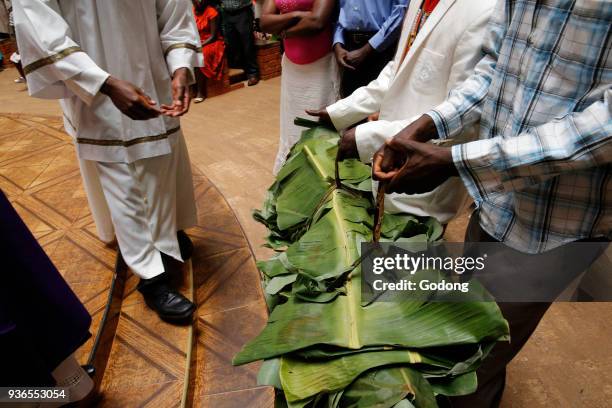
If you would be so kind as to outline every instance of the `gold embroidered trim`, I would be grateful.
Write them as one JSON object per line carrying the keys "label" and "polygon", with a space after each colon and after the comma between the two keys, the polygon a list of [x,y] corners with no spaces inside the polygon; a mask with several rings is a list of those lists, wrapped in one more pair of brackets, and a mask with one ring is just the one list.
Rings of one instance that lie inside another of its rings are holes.
{"label": "gold embroidered trim", "polygon": [[82,51],[80,47],[76,46],[72,46],[61,51],[53,55],[40,59],[29,64],[23,68],[24,72],[26,75],[45,66],[52,64],[74,53]]}
{"label": "gold embroidered trim", "polygon": [[197,52],[201,52],[202,48],[190,43],[176,43],[167,48],[164,54],[165,58],[172,50],[182,48],[186,48]]}
{"label": "gold embroidered trim", "polygon": [[180,130],[180,127],[176,127],[162,134],[150,136],[146,136],[134,139],[128,141],[114,140],[102,140],[83,138],[76,138],[77,143],[101,146],[112,146],[129,147],[138,144],[157,141],[167,139],[169,135],[173,134]]}

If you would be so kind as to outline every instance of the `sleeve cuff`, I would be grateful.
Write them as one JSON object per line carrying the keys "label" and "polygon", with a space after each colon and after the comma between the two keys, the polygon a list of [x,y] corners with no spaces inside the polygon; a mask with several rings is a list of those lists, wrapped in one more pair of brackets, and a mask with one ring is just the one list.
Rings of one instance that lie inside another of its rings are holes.
{"label": "sleeve cuff", "polygon": [[368,130],[368,123],[360,125],[356,128],[355,133],[355,140],[360,160],[361,161],[366,164],[371,163],[374,155],[378,149],[383,144],[385,140],[380,141],[373,140],[372,134]]}
{"label": "sleeve cuff", "polygon": [[190,47],[184,47],[182,48],[176,48],[172,49],[167,53],[166,58],[167,64],[171,77],[178,68],[188,68],[190,74],[189,85],[195,83],[194,67],[200,67],[204,66],[203,56],[200,48],[193,49]]}
{"label": "sleeve cuff", "polygon": [[338,130],[342,130],[347,128],[354,124],[360,120],[355,120],[353,116],[349,114],[349,109],[343,100],[341,100],[327,107],[326,109],[334,126]]}
{"label": "sleeve cuff", "polygon": [[361,161],[365,163],[371,163],[374,155],[383,145],[387,141],[395,136],[410,123],[416,118],[397,121],[388,121],[382,120],[369,122],[359,125],[356,129],[355,137],[357,148]]}
{"label": "sleeve cuff", "polygon": [[460,134],[463,129],[460,116],[454,106],[447,101],[446,101],[426,113],[429,116],[434,120],[438,133],[440,139],[446,139],[454,137]]}
{"label": "sleeve cuff", "polygon": [[89,69],[90,70],[85,71],[66,81],[65,80],[66,85],[69,89],[89,106],[92,102],[110,75],[107,72],[96,66]]}
{"label": "sleeve cuff", "polygon": [[385,38],[380,32],[376,34],[369,40],[369,44],[377,51],[385,51],[383,50],[387,47],[384,46]]}
{"label": "sleeve cuff", "polygon": [[87,104],[91,104],[93,100],[108,77],[110,75],[103,70],[86,54],[79,50],[51,63],[32,69],[27,72],[28,89],[30,96],[48,99],[61,99],[76,95]]}
{"label": "sleeve cuff", "polygon": [[334,46],[339,43],[343,45],[344,45],[344,40],[343,29],[339,28],[337,28],[334,34],[333,39],[333,46]]}
{"label": "sleeve cuff", "polygon": [[495,139],[488,139],[452,146],[452,154],[454,163],[469,193],[478,206],[489,197],[500,194],[507,193],[502,181],[499,170],[495,169],[492,163],[496,163],[498,159],[494,157],[496,149],[496,143]]}

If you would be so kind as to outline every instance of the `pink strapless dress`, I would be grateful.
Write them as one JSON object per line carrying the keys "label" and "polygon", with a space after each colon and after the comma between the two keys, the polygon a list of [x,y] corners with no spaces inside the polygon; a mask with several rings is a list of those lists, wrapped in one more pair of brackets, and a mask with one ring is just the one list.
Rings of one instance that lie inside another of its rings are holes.
{"label": "pink strapless dress", "polygon": [[[326,55],[331,51],[333,38],[331,24],[321,32],[313,36],[290,38],[284,40],[285,53],[291,62],[302,65],[309,64],[321,58]],[[294,11],[311,11],[315,0],[275,0],[276,6],[282,13],[286,13]]]}

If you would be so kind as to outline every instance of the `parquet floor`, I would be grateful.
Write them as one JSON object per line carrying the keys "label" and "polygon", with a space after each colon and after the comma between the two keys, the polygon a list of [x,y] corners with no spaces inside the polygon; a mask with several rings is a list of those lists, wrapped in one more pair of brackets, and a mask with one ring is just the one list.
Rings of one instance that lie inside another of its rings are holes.
{"label": "parquet floor", "polygon": [[[92,218],[87,208],[87,199],[82,188],[78,167],[69,137],[61,131],[62,123],[56,119],[10,115],[0,115],[0,186],[40,243],[92,316],[92,333],[96,333],[101,320],[113,274],[116,253],[115,248],[107,246],[97,239]],[[78,352],[79,358],[84,364],[92,347],[93,337]]]}
{"label": "parquet floor", "polygon": [[[225,199],[203,174],[194,169],[194,183],[199,214],[198,226],[188,231],[195,245],[194,257],[185,267],[184,292],[194,297],[198,305],[197,319],[193,327],[176,327],[165,324],[148,311],[136,289],[137,279],[131,275],[126,281],[121,310],[116,316],[116,333],[110,349],[110,356],[101,383],[101,399],[98,405],[108,407],[177,407],[181,405],[199,407],[273,407],[273,391],[256,385],[257,364],[237,368],[231,367],[231,359],[244,343],[258,333],[265,323],[267,316],[252,251],[241,227]],[[54,118],[0,114],[0,186],[72,288],[93,316],[92,333],[96,333],[105,307],[114,269],[116,248],[106,245],[98,240],[82,186],[77,163],[69,137],[63,133],[61,120]],[[92,339],[77,352],[81,362],[86,361],[92,346]]]}

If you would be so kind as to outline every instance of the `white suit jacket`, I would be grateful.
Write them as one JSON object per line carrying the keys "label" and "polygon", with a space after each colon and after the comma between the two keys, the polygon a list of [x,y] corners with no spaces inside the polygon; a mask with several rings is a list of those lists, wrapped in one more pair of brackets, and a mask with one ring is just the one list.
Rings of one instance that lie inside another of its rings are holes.
{"label": "white suit jacket", "polygon": [[[392,138],[410,123],[445,100],[450,90],[459,84],[471,74],[475,65],[483,56],[481,46],[487,24],[496,0],[441,0],[417,36],[407,56],[401,61],[413,23],[420,8],[421,0],[412,0],[407,11],[396,56],[385,68],[376,80],[357,90],[350,96],[328,107],[327,111],[337,129],[344,129],[361,121],[376,112],[380,112],[380,120],[358,126],[356,132],[357,147],[362,161],[369,163],[375,153],[387,139]],[[385,208],[391,212],[405,212],[421,216],[433,216],[443,223],[447,223],[463,209],[468,201],[468,195],[460,179],[452,178],[432,192],[415,195],[403,195],[391,194],[386,197]],[[477,129],[468,129],[459,140],[476,139]]]}

